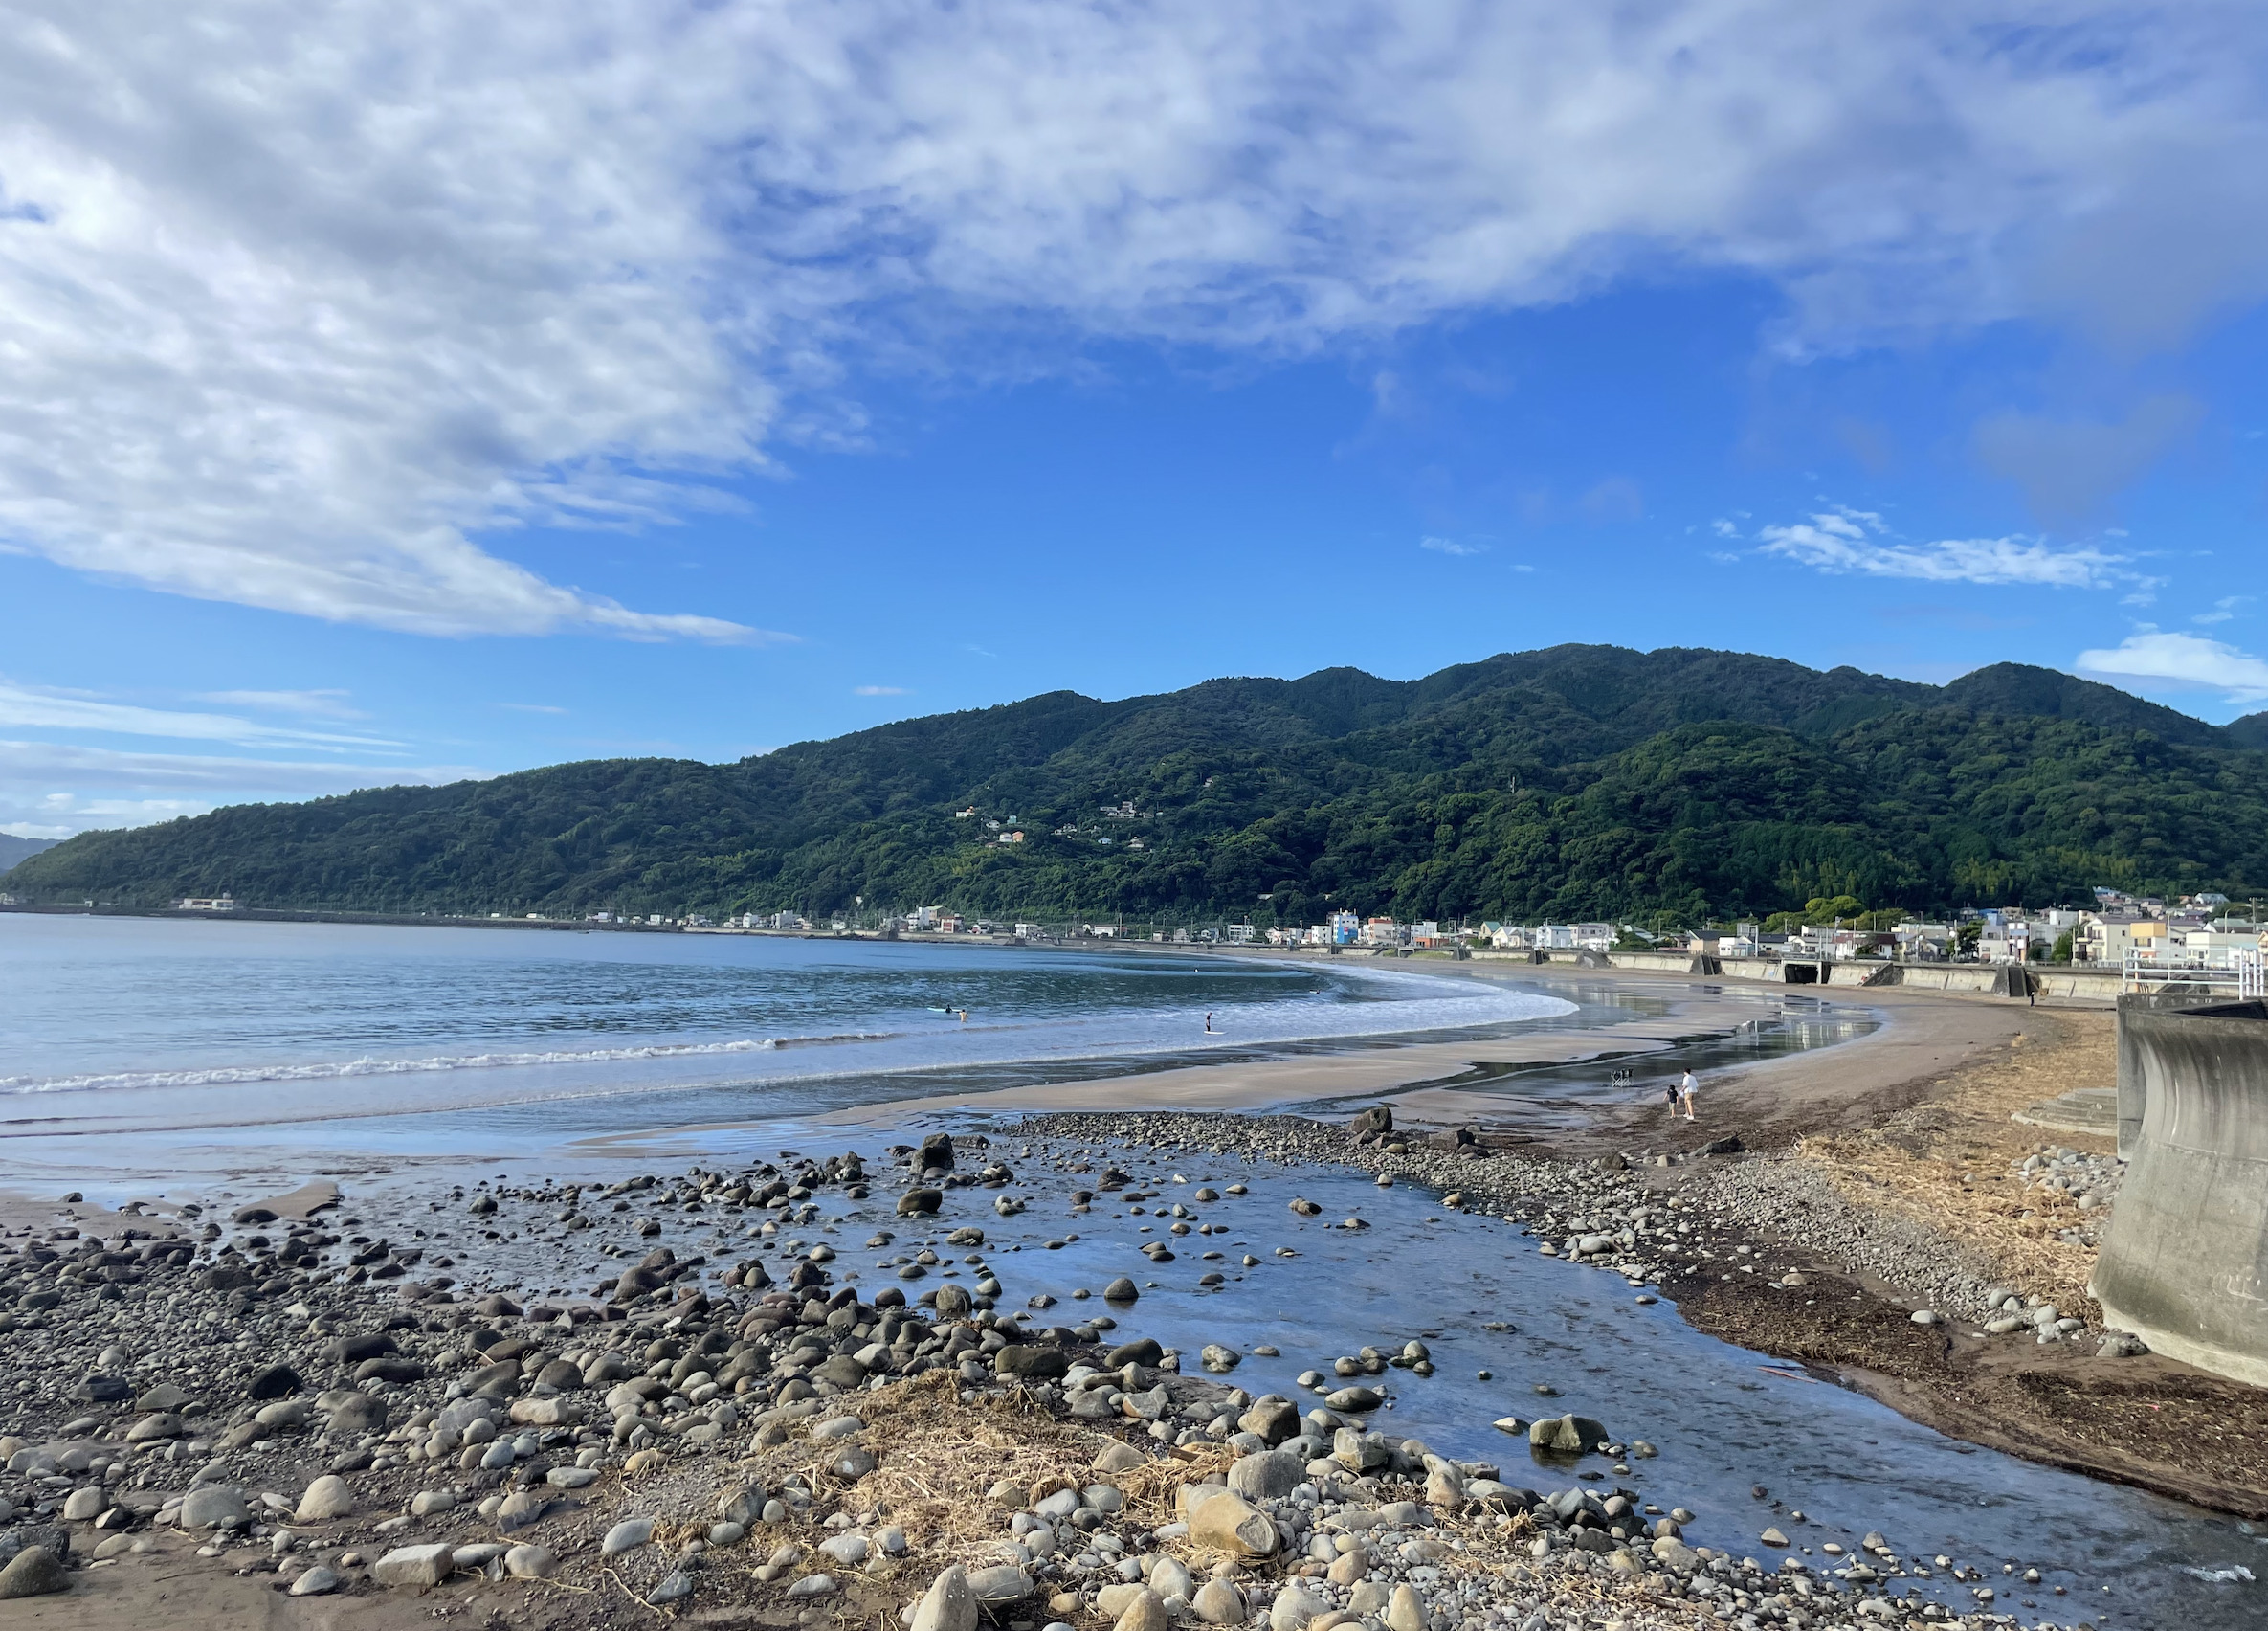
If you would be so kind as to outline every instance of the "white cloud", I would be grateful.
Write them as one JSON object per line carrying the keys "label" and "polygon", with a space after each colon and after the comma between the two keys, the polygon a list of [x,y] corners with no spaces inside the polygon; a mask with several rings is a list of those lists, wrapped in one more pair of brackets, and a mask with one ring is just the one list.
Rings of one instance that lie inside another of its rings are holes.
{"label": "white cloud", "polygon": [[121,751],[43,742],[0,741],[0,828],[29,837],[60,838],[94,828],[129,826],[202,813],[226,803],[321,796],[370,787],[411,784],[432,785],[484,776],[490,772],[468,767],[415,767],[285,761],[213,755]]}
{"label": "white cloud", "polygon": [[1750,272],[1787,292],[1797,349],[2047,313],[2142,346],[2176,338],[2204,313],[2268,292],[2268,191],[2257,9],[2226,0],[2141,9],[2109,0],[1980,0],[1956,14],[1905,0],[1665,0],[1649,8],[1493,6],[1475,0],[1264,0],[1247,7],[1005,0],[980,7],[601,0],[564,10],[480,0],[221,0],[200,7],[25,0],[0,75],[0,540],[84,571],[169,592],[436,635],[581,628],[635,638],[758,638],[721,614],[636,611],[493,552],[529,523],[640,528],[716,503],[711,478],[759,467],[782,441],[856,439],[860,419],[837,382],[854,364],[1016,374],[1071,353],[1058,340],[1125,336],[1290,351],[1449,313],[1564,301],[1664,262]]}
{"label": "white cloud", "polygon": [[2116,648],[2083,650],[2075,660],[2081,671],[2118,678],[2152,681],[2221,690],[2232,704],[2268,701],[2268,661],[2222,642],[2197,636],[2146,628],[2123,640]]}
{"label": "white cloud", "polygon": [[1485,544],[1463,542],[1442,537],[1429,535],[1421,538],[1419,546],[1423,549],[1458,557],[1470,557],[1485,552],[1489,547]]}
{"label": "white cloud", "polygon": [[912,695],[910,689],[904,687],[866,684],[854,687],[852,694],[858,697],[899,697]]}
{"label": "white cloud", "polygon": [[1813,514],[1807,522],[1759,528],[1763,553],[1779,556],[1823,571],[1939,582],[2089,588],[2155,584],[2129,570],[2128,558],[2087,547],[2056,548],[2036,539],[2012,537],[1912,543],[1894,538],[1880,515],[1848,508]]}
{"label": "white cloud", "polygon": [[2257,597],[2248,595],[2232,595],[2217,600],[2211,612],[2196,614],[2190,619],[2194,624],[2209,625],[2230,621],[2239,614],[2240,609],[2253,603]]}
{"label": "white cloud", "polygon": [[195,700],[230,706],[349,721],[368,719],[370,715],[348,705],[349,692],[337,689],[307,690],[232,690],[197,694]]}
{"label": "white cloud", "polygon": [[392,748],[401,744],[366,736],[337,734],[261,725],[236,716],[145,707],[109,702],[81,693],[25,686],[0,680],[0,726],[83,731],[248,745],[284,745],[327,748]]}
{"label": "white cloud", "polygon": [[506,702],[498,704],[499,707],[506,710],[551,716],[565,716],[570,711],[563,706],[545,704],[535,704]]}

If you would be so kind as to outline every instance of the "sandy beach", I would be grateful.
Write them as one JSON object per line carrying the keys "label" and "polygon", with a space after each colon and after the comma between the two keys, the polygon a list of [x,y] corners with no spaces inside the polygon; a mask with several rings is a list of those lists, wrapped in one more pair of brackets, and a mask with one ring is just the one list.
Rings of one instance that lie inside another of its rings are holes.
{"label": "sandy beach", "polygon": [[[1671,1012],[1577,1031],[1540,1027],[1487,1040],[1428,1042],[1232,1064],[1206,1064],[1003,1089],[977,1096],[946,1094],[860,1106],[823,1118],[827,1127],[881,1128],[967,1109],[998,1114],[1081,1109],[1265,1110],[1314,1101],[1390,1099],[1402,1118],[1423,1127],[1474,1125],[1504,1132],[1523,1131],[1523,1106],[1508,1096],[1432,1084],[1484,1067],[1601,1059],[1628,1064],[1634,1076],[1624,1104],[1586,1106],[1581,1127],[1562,1135],[1571,1144],[1601,1144],[1660,1123],[1660,1085],[1646,1058],[1698,1033],[1727,1032],[1753,1021],[1771,988],[1730,991],[1705,983],[1604,971],[1585,978],[1659,998]],[[1854,999],[1836,995],[1834,1008],[1866,1015],[1876,1029],[1827,1053],[1792,1055],[1709,1076],[1701,1090],[1711,1138],[1733,1130],[1768,1142],[1847,1120],[1855,1125],[2022,1032],[2026,1008],[1997,1000],[1903,993],[1891,989]],[[1491,978],[1450,964],[1417,970],[1444,978]]]}

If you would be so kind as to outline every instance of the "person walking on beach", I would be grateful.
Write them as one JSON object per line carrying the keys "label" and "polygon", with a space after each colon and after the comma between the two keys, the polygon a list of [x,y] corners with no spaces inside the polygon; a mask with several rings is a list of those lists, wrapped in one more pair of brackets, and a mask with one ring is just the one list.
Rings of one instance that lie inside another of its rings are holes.
{"label": "person walking on beach", "polygon": [[1677,1119],[1680,1099],[1680,1089],[1677,1083],[1665,1084],[1663,1091],[1671,1119]]}
{"label": "person walking on beach", "polygon": [[1683,1072],[1678,1090],[1683,1104],[1685,1118],[1689,1121],[1697,1120],[1695,1102],[1697,1084],[1693,1073],[1688,1069]]}

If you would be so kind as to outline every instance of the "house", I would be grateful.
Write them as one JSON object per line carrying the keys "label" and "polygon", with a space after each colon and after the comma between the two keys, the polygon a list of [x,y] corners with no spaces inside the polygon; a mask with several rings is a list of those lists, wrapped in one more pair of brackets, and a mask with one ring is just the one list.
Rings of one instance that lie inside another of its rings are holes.
{"label": "house", "polygon": [[2123,965],[2129,950],[2155,956],[2168,943],[2168,926],[2164,919],[2132,911],[2107,911],[2088,914],[2088,920],[2075,937],[2075,960],[2114,967]]}
{"label": "house", "polygon": [[1988,915],[1977,948],[1978,960],[1992,963],[2021,963],[2029,960],[2032,927],[2029,921],[2009,913],[1996,913]]}
{"label": "house", "polygon": [[178,899],[174,904],[175,910],[212,912],[230,912],[238,908],[231,894],[225,893],[220,896],[206,898],[193,897]]}
{"label": "house", "polygon": [[1375,917],[1365,921],[1362,927],[1361,935],[1363,943],[1377,946],[1398,945],[1402,942],[1399,927],[1391,917]]}
{"label": "house", "polygon": [[997,841],[1003,844],[1020,844],[1026,841],[1026,833],[1022,830],[1018,829],[1002,833]]}
{"label": "house", "polygon": [[1256,938],[1256,931],[1253,926],[1247,923],[1229,926],[1226,932],[1227,942],[1233,945],[1248,945],[1253,943]]}
{"label": "house", "polygon": [[1035,939],[1041,937],[1043,931],[1041,926],[1032,923],[1017,923],[1012,926],[1012,934],[1019,939]]}
{"label": "house", "polygon": [[1362,928],[1361,921],[1357,915],[1348,910],[1333,913],[1329,921],[1330,944],[1339,945],[1348,945],[1356,943],[1361,938]]}
{"label": "house", "polygon": [[1894,926],[1891,935],[1900,956],[1905,960],[1924,962],[1948,960],[1957,939],[1955,926],[1946,923],[1931,923],[1908,920]]}

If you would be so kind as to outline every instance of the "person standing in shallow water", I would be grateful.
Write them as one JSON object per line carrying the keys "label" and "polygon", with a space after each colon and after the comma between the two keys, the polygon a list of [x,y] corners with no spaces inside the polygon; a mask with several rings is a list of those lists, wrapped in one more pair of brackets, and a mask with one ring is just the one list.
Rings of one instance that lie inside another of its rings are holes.
{"label": "person standing in shallow water", "polygon": [[1698,1119],[1695,1105],[1697,1083],[1691,1069],[1683,1071],[1677,1092],[1682,1101],[1685,1119],[1693,1121]]}

